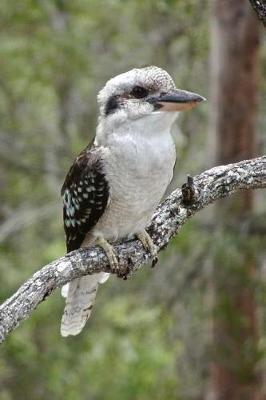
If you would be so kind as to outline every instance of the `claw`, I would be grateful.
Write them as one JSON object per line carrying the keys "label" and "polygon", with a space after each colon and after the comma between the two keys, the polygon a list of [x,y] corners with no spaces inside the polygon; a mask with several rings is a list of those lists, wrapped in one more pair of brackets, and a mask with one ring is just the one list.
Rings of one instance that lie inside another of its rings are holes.
{"label": "claw", "polygon": [[143,231],[136,235],[137,237],[141,242],[144,248],[149,251],[152,257],[152,266],[153,268],[158,261],[158,259],[157,255],[158,251],[157,247],[152,240],[150,236],[145,229]]}
{"label": "claw", "polygon": [[158,262],[158,258],[159,257],[155,256],[152,261],[151,268],[154,268]]}
{"label": "claw", "polygon": [[96,241],[96,245],[100,246],[104,251],[108,259],[110,267],[111,272],[116,274],[119,275],[119,266],[117,258],[115,254],[113,246],[107,241],[102,237],[98,237]]}

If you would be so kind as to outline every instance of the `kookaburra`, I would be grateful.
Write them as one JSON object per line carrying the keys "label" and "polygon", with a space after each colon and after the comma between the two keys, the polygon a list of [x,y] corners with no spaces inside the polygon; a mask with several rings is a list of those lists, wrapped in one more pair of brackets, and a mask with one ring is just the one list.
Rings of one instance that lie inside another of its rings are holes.
{"label": "kookaburra", "polygon": [[[176,156],[175,146],[171,134],[171,128],[177,117],[179,111],[187,110],[195,106],[204,99],[200,95],[176,88],[173,80],[167,72],[160,68],[152,66],[147,68],[134,69],[119,75],[108,81],[97,97],[100,111],[94,142],[81,152],[69,170],[62,188],[64,225],[68,252],[83,247],[98,245],[105,250],[112,270],[117,269],[117,260],[111,244],[117,240],[137,236],[154,257],[157,249],[145,229],[172,179]],[[98,285],[106,281],[110,274],[98,273],[76,279],[63,287],[62,294],[67,300],[61,324],[61,335],[66,336],[79,334],[90,315],[95,299]]]}

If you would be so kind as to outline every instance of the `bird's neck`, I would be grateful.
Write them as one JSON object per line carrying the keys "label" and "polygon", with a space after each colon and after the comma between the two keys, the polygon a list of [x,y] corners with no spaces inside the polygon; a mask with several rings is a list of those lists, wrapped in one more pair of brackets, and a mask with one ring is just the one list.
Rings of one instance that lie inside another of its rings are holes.
{"label": "bird's neck", "polygon": [[177,113],[163,112],[156,112],[142,118],[130,120],[128,119],[121,123],[113,123],[114,121],[100,118],[97,128],[95,140],[95,145],[107,146],[107,147],[119,138],[123,141],[129,139],[135,141],[148,141],[167,140],[171,135],[171,129],[174,122],[177,117]]}

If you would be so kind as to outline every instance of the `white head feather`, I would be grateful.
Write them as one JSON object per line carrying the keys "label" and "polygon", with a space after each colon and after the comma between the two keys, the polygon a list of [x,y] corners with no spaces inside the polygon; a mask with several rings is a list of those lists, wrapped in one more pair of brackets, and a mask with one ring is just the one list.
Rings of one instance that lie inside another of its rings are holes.
{"label": "white head feather", "polygon": [[[164,130],[167,125],[172,125],[178,114],[165,112],[155,111],[154,105],[147,101],[150,97],[158,96],[171,90],[175,89],[174,81],[166,71],[156,66],[151,66],[143,68],[134,69],[116,76],[108,81],[102,90],[98,93],[98,101],[100,109],[99,122],[97,130],[97,142],[101,141],[100,139],[110,134],[114,131],[118,132],[122,127],[122,129],[139,131],[140,129],[144,134],[147,130],[160,130],[160,124]],[[147,91],[147,95],[141,98],[137,98],[133,95],[133,91],[136,87],[143,88]]]}

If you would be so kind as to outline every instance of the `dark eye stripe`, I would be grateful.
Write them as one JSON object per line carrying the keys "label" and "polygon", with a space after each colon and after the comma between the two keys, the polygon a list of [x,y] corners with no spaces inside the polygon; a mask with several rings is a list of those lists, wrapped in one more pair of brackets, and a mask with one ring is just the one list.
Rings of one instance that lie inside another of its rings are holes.
{"label": "dark eye stripe", "polygon": [[110,97],[106,104],[105,109],[105,115],[108,115],[114,112],[119,106],[118,97],[114,95],[115,96]]}

